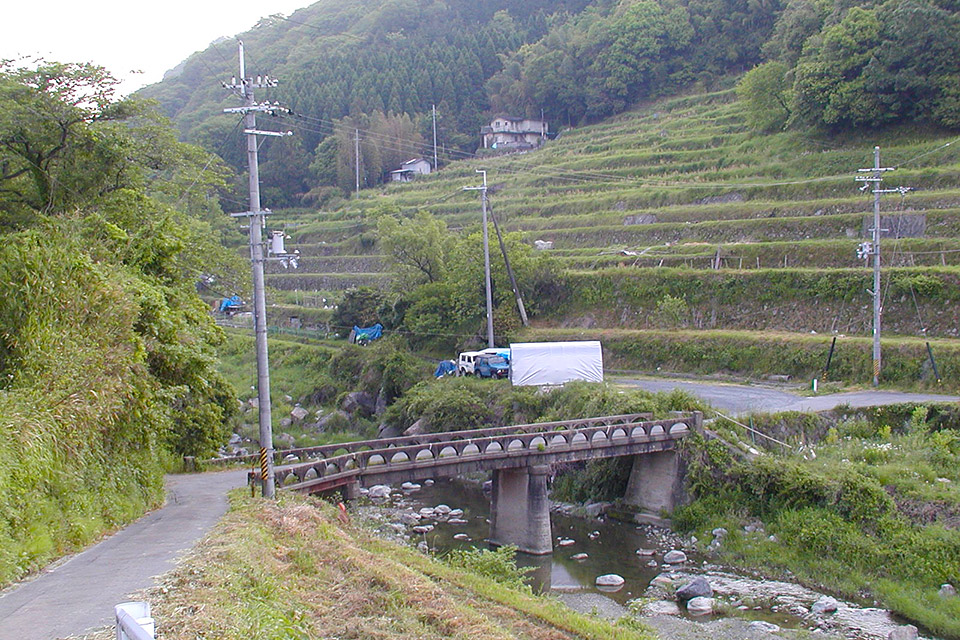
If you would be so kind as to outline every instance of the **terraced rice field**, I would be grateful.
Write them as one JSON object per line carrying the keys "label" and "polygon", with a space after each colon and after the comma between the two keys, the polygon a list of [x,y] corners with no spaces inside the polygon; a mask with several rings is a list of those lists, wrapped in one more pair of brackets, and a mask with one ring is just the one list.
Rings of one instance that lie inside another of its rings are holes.
{"label": "terraced rice field", "polygon": [[[732,90],[659,101],[596,125],[566,130],[537,152],[463,159],[417,181],[365,192],[339,210],[285,217],[293,244],[304,255],[300,271],[269,274],[268,282],[289,303],[305,292],[326,297],[354,285],[388,286],[371,221],[375,211],[393,208],[409,214],[421,208],[443,218],[452,231],[477,227],[481,216],[477,193],[462,188],[480,185],[479,169],[487,171],[491,207],[502,226],[532,244],[538,240],[552,243],[551,253],[566,270],[570,295],[547,306],[535,322],[540,328],[580,327],[591,332],[609,329],[755,331],[760,342],[767,331],[799,334],[870,336],[869,266],[856,256],[857,245],[871,236],[873,197],[858,190],[857,169],[873,166],[873,145],[881,146],[882,165],[898,169],[885,175],[884,187],[909,186],[911,192],[882,197],[884,287],[885,337],[956,339],[960,318],[955,310],[960,292],[960,150],[951,133],[910,128],[846,135],[787,132],[768,136],[748,130]],[[666,298],[684,301],[668,323],[657,313]],[[656,363],[634,361],[641,369]]]}

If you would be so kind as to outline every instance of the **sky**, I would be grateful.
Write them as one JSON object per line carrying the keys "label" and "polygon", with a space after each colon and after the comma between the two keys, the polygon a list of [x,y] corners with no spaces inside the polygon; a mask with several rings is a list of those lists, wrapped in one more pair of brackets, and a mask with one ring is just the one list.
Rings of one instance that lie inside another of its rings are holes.
{"label": "sky", "polygon": [[[144,2],[140,0],[95,0],[91,2],[79,2],[75,0],[28,0],[8,4],[4,10],[4,33],[0,40],[0,60],[39,56],[51,61],[70,62],[92,62],[107,68],[121,83],[118,92],[122,95],[161,80],[164,73],[195,52],[202,50],[219,37],[236,35],[249,29],[262,17],[278,13],[288,16],[295,10],[312,4],[313,0],[165,0],[161,2]],[[21,63],[29,67],[29,59]]]}

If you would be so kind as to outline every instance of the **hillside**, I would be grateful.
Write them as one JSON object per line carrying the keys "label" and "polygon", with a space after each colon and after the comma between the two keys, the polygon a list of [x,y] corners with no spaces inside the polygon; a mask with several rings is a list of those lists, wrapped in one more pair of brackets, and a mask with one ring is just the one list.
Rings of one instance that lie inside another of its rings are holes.
{"label": "hillside", "polygon": [[[884,315],[884,333],[904,359],[890,371],[897,383],[910,385],[932,380],[923,340],[932,338],[941,377],[949,382],[956,355],[958,276],[960,233],[960,157],[950,132],[908,125],[870,134],[823,135],[795,132],[759,135],[746,125],[746,105],[730,90],[655,101],[600,124],[568,130],[538,151],[507,156],[465,159],[414,182],[361,192],[361,198],[334,212],[291,213],[280,220],[305,258],[299,271],[269,274],[276,302],[302,302],[317,291],[317,300],[356,285],[388,286],[390,256],[381,255],[376,243],[377,218],[388,213],[407,220],[416,211],[425,211],[453,230],[476,231],[480,216],[476,193],[461,190],[480,183],[476,170],[487,170],[491,207],[503,229],[528,249],[536,241],[553,242],[552,249],[535,253],[553,258],[560,271],[549,296],[536,297],[527,282],[527,305],[536,308],[535,327],[554,329],[552,337],[605,335],[611,344],[623,342],[616,360],[626,367],[769,374],[814,375],[824,365],[831,335],[847,336],[833,365],[841,378],[864,381],[862,366],[869,368],[866,340],[871,331],[870,272],[856,254],[872,226],[872,197],[858,192],[857,169],[872,166],[872,145],[880,145],[883,165],[895,167],[884,187],[909,186],[912,192],[883,197]],[[673,329],[715,340],[717,331],[737,331],[735,343],[765,351],[758,369],[758,353],[744,361],[712,354],[707,368],[699,351],[667,357],[629,353],[631,342],[688,342]],[[478,290],[472,317],[455,342],[466,345],[478,329],[483,293]],[[515,316],[507,283],[497,281],[497,304],[507,316]],[[798,349],[788,360],[775,355],[785,341]],[[500,339],[519,337],[515,324]]]}

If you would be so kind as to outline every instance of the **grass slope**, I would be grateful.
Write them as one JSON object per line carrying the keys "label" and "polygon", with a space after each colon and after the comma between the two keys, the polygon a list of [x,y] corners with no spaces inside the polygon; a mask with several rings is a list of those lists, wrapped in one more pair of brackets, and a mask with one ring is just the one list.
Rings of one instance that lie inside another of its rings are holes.
{"label": "grass slope", "polygon": [[577,638],[603,640],[651,639],[653,634],[637,623],[617,625],[577,614],[558,602],[509,587],[483,576],[457,569],[414,550],[378,539],[362,528],[341,522],[334,506],[304,497],[284,494],[276,503],[234,495],[232,511],[174,572],[168,574],[149,596],[160,633],[169,640],[205,638],[238,639],[336,638],[345,639],[490,639],[571,640]]}

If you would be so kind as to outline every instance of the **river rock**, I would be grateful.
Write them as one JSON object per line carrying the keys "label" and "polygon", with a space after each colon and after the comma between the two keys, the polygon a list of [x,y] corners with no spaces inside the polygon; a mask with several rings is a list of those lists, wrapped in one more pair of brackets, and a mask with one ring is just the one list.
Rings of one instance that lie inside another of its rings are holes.
{"label": "river rock", "polygon": [[583,552],[579,553],[578,553],[571,556],[571,560],[580,561],[586,560],[589,557],[587,553],[581,553]]}
{"label": "river rock", "polygon": [[451,513],[452,509],[448,505],[444,504],[440,504],[434,507],[435,513],[439,515],[447,515]]}
{"label": "river rock", "polygon": [[636,551],[637,556],[653,556],[657,553],[655,549],[649,549],[641,548]]}
{"label": "river rock", "polygon": [[468,535],[464,533],[458,533],[453,536],[454,541],[455,540],[464,541],[469,541],[470,539],[469,535]]}
{"label": "river rock", "polygon": [[434,509],[430,507],[424,507],[419,510],[419,515],[423,518],[430,518],[434,517],[435,513]]}
{"label": "river rock", "polygon": [[406,512],[400,515],[400,521],[406,525],[411,526],[419,524],[420,520],[419,514],[411,512]]}
{"label": "river rock", "polygon": [[347,394],[344,398],[341,404],[342,409],[349,414],[358,413],[366,417],[371,417],[374,413],[376,405],[376,398],[369,393],[362,391],[355,391]]}
{"label": "river rock", "polygon": [[674,587],[674,582],[672,578],[665,574],[659,574],[650,582],[650,586],[659,588],[664,589],[668,589]]}
{"label": "river rock", "polygon": [[748,624],[750,629],[768,633],[775,633],[781,630],[778,625],[769,622],[763,621],[757,621],[753,621]]}
{"label": "river rock", "polygon": [[918,629],[912,625],[905,625],[896,628],[888,634],[888,640],[917,640],[918,636]]}
{"label": "river rock", "polygon": [[658,562],[654,559],[650,559],[646,564],[647,567],[654,568],[658,566]]}
{"label": "river rock", "polygon": [[683,551],[675,550],[671,550],[664,555],[663,561],[668,564],[679,564],[687,561],[687,556]]}
{"label": "river rock", "polygon": [[720,527],[721,528],[716,528],[711,531],[712,535],[717,538],[722,538],[728,535],[728,530],[724,528]]}
{"label": "river rock", "polygon": [[944,583],[939,589],[938,593],[941,598],[952,598],[957,596],[956,588],[950,583]]}
{"label": "river rock", "polygon": [[686,601],[698,597],[712,597],[713,590],[709,583],[705,578],[699,576],[680,587],[676,592],[677,599],[681,601]]}
{"label": "river rock", "polygon": [[606,574],[597,577],[595,581],[597,587],[621,587],[625,582],[624,578],[616,574]]}
{"label": "river rock", "polygon": [[814,602],[811,609],[814,614],[819,615],[836,612],[838,608],[838,602],[835,598],[828,596],[821,596],[818,600]]}
{"label": "river rock", "polygon": [[419,534],[425,534],[433,530],[435,526],[427,524],[429,525],[419,525],[412,528],[412,532]]}
{"label": "river rock", "polygon": [[674,601],[661,600],[645,603],[641,608],[641,615],[645,617],[650,617],[660,615],[678,616],[682,613],[679,607]]}
{"label": "river rock", "polygon": [[467,520],[465,520],[461,518],[449,518],[447,522],[452,525],[460,525],[467,524]]}
{"label": "river rock", "polygon": [[429,426],[426,420],[422,418],[420,418],[409,427],[403,431],[403,436],[409,436],[422,435],[428,432]]}
{"label": "river rock", "polygon": [[368,497],[375,499],[384,499],[389,497],[391,493],[391,487],[388,485],[375,485],[370,487],[368,493]]}
{"label": "river rock", "polygon": [[408,482],[404,482],[401,486],[401,490],[408,492],[418,491],[421,489],[421,485],[416,483]]}
{"label": "river rock", "polygon": [[575,540],[568,538],[562,538],[558,541],[558,545],[561,547],[571,546],[571,545],[575,544]]}
{"label": "river rock", "polygon": [[713,611],[713,599],[709,597],[695,597],[687,602],[687,610],[690,615],[697,616],[711,614]]}
{"label": "river rock", "polygon": [[423,485],[429,487],[429,486],[433,486],[435,482],[433,479],[428,479],[424,480]]}
{"label": "river rock", "polygon": [[457,518],[461,517],[464,513],[462,509],[456,508],[458,509],[452,509],[447,515],[451,518]]}
{"label": "river rock", "polygon": [[597,503],[592,503],[586,504],[583,508],[585,514],[589,517],[597,517],[606,512],[612,505],[610,502],[599,502]]}
{"label": "river rock", "polygon": [[600,537],[600,532],[595,530],[595,531],[590,532],[588,535],[589,540],[593,541]]}

